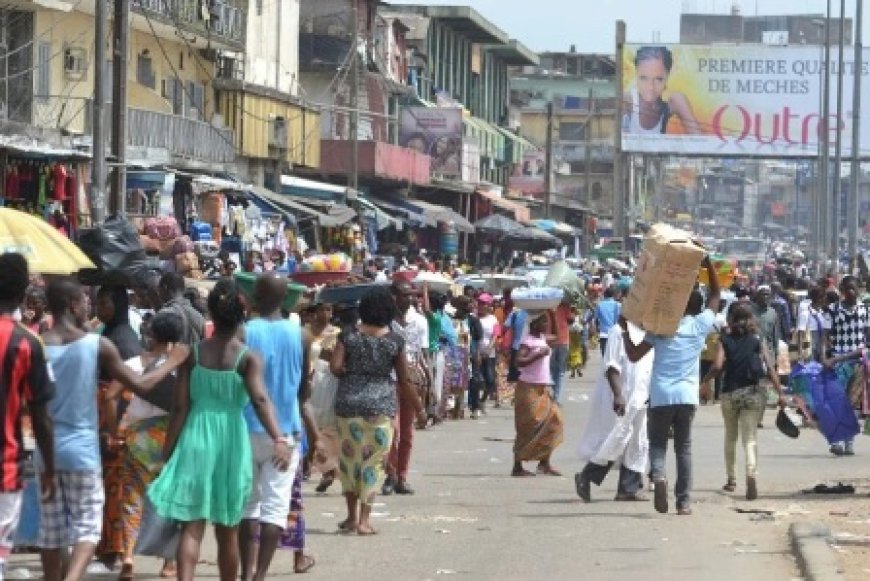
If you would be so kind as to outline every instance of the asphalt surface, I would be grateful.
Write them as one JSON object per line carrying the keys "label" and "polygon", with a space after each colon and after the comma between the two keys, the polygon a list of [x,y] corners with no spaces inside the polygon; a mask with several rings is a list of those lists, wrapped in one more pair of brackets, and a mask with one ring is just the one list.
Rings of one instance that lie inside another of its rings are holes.
{"label": "asphalt surface", "polygon": [[[595,359],[583,379],[568,381],[563,403],[566,420],[565,442],[555,454],[553,463],[565,476],[517,479],[509,476],[512,461],[513,417],[511,408],[492,409],[480,420],[449,421],[416,435],[410,480],[416,495],[380,497],[373,511],[373,523],[380,534],[370,537],[336,535],[337,525],[344,517],[344,504],[338,483],[324,496],[313,493],[316,477],[306,484],[305,515],[308,527],[307,550],[317,561],[308,578],[353,578],[357,580],[490,579],[586,578],[600,580],[661,579],[678,580],[791,579],[800,578],[789,547],[786,522],[779,518],[739,513],[734,509],[763,508],[768,504],[793,508],[798,515],[811,499],[799,491],[821,482],[867,475],[870,446],[858,441],[858,457],[833,458],[818,433],[807,431],[797,440],[788,440],[773,427],[774,413],[770,411],[760,435],[759,499],[752,504],[742,499],[743,486],[731,495],[720,491],[725,479],[722,456],[723,431],[719,406],[700,406],[694,427],[694,515],[686,517],[656,514],[651,503],[613,503],[616,484],[615,470],[601,488],[593,487],[593,503],[581,503],[574,492],[573,473],[580,468],[575,451],[589,408],[589,399],[599,363]],[[273,565],[270,578],[292,577],[292,554],[281,551]],[[153,559],[137,560],[137,578],[155,578],[159,563]],[[30,566],[37,577],[36,556],[15,556],[11,567]],[[208,564],[200,566],[196,578],[216,578],[216,568]],[[215,561],[215,544],[209,539],[202,549],[205,561]],[[672,454],[668,465],[672,483],[675,478]]]}

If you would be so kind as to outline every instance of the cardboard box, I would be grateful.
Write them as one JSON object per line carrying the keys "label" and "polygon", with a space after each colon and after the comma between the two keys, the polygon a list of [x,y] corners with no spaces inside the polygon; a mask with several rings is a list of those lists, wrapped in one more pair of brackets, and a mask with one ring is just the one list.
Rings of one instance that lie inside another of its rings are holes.
{"label": "cardboard box", "polygon": [[625,318],[652,333],[668,336],[676,334],[680,319],[684,316],[688,300],[697,279],[699,267],[706,253],[705,249],[693,240],[688,232],[676,229],[665,224],[656,224],[649,231],[644,240],[643,250],[628,297],[624,298],[623,311]]}

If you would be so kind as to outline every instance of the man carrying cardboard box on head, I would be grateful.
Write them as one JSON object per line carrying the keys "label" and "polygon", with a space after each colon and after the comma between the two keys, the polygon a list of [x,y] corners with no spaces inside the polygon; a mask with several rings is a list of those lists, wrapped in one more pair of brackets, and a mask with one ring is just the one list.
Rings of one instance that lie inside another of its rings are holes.
{"label": "man carrying cardboard box on head", "polygon": [[636,345],[630,340],[625,317],[619,317],[627,357],[633,363],[638,361],[651,350],[655,349],[650,387],[650,408],[648,412],[648,428],[655,509],[662,514],[668,512],[668,497],[665,462],[669,429],[673,426],[677,464],[677,478],[675,490],[678,515],[691,515],[690,496],[692,484],[691,431],[692,423],[699,400],[700,379],[699,375],[700,355],[705,346],[706,338],[714,327],[720,301],[720,291],[715,269],[709,257],[705,257],[702,264],[708,270],[710,283],[706,310],[703,297],[699,291],[692,290],[685,311],[673,336],[658,335],[648,332],[640,344]]}

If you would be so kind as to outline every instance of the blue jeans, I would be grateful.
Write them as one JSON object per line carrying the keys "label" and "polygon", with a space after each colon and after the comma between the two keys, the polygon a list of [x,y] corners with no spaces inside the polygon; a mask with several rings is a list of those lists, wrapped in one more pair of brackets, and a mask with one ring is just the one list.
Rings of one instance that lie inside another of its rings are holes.
{"label": "blue jeans", "polygon": [[555,403],[559,403],[561,394],[563,387],[568,358],[568,345],[557,345],[552,348],[550,362],[550,368],[553,385],[553,394]]}
{"label": "blue jeans", "polygon": [[695,405],[685,404],[651,407],[648,411],[648,432],[650,451],[651,477],[653,481],[666,479],[666,455],[668,443],[668,432],[672,425],[674,429],[674,445],[676,457],[677,477],[675,492],[678,508],[689,508],[692,483],[691,428],[696,409]]}

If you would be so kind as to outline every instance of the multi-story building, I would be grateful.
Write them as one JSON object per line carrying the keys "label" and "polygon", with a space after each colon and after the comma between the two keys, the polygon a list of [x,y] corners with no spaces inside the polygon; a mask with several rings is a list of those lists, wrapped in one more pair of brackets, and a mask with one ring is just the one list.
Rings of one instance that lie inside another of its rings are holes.
{"label": "multi-story building", "polygon": [[[526,154],[522,164],[511,179],[511,186],[542,199],[547,191],[547,166],[545,149],[548,129],[552,131],[553,151],[551,205],[551,216],[579,227],[586,227],[589,211],[602,215],[611,215],[616,104],[615,67],[613,56],[578,53],[573,46],[566,52],[546,52],[540,54],[540,65],[514,68],[511,77],[511,115],[519,125],[521,134],[538,147]],[[548,109],[552,105],[552,120],[548,120]]]}
{"label": "multi-story building", "polygon": [[[744,16],[736,4],[729,13],[718,14],[688,13],[681,14],[680,27],[680,44],[744,43],[792,45],[804,44],[819,45],[825,43],[825,14],[764,15]],[[839,40],[839,18],[832,18],[829,23],[831,43],[837,44]],[[846,29],[844,40],[846,45],[852,44],[852,18],[847,18],[845,23]]]}
{"label": "multi-story building", "polygon": [[[168,163],[186,161],[227,165],[235,160],[234,137],[217,115],[213,82],[217,55],[222,51],[245,51],[247,0],[216,0],[204,8],[197,0],[135,0],[131,7],[127,80],[128,157]],[[71,136],[86,136],[90,131],[95,66],[105,67],[106,101],[112,101],[112,48],[107,38],[106,63],[94,63],[94,0],[84,0],[73,5],[61,3],[19,2],[14,9],[5,9],[0,20],[6,45],[2,47],[5,76],[0,83],[0,99],[7,124],[4,132],[23,132],[63,141]]]}
{"label": "multi-story building", "polygon": [[301,90],[298,60],[300,0],[269,1],[249,0],[245,50],[221,52],[214,84],[218,110],[225,124],[232,129],[238,157],[237,171],[256,185],[275,184],[275,176],[301,166],[311,168],[320,166],[320,110],[306,100]]}

